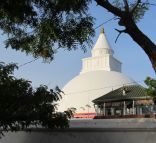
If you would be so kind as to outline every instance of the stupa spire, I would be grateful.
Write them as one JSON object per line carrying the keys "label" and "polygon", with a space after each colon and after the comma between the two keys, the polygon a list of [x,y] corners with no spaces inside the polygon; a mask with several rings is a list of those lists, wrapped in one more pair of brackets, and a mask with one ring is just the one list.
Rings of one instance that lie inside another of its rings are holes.
{"label": "stupa spire", "polygon": [[104,27],[101,27],[100,33],[104,33]]}
{"label": "stupa spire", "polygon": [[104,54],[108,54],[113,55],[114,51],[110,48],[110,45],[105,35],[104,29],[105,28],[101,27],[100,33],[97,41],[95,45],[94,46],[93,50],[92,51],[92,57],[104,56]]}
{"label": "stupa spire", "polygon": [[104,29],[102,26],[100,32],[98,39],[91,52],[92,52],[92,56],[88,58],[83,59],[83,64],[81,73],[86,73],[86,72],[102,70],[107,71],[114,71],[121,72],[121,64],[118,60],[113,57],[114,52],[112,48],[110,48],[110,46],[105,35]]}

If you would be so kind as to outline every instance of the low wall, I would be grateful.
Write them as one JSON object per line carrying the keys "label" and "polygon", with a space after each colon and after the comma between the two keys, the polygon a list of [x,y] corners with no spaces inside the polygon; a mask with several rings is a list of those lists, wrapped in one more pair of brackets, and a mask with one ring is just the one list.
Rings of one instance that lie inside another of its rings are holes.
{"label": "low wall", "polygon": [[105,128],[103,129],[108,128],[145,128],[156,129],[156,119],[154,118],[131,118],[127,119],[77,119],[77,120],[75,119],[70,121],[70,127],[73,128]]}
{"label": "low wall", "polygon": [[[59,130],[52,130],[38,129],[34,129],[33,128],[31,132],[26,132],[22,131],[14,133],[9,132],[5,134],[5,136],[0,139],[0,143],[155,143],[156,141],[156,124],[153,123],[156,121],[149,120],[145,120],[145,122],[146,126],[140,126],[141,124],[143,125],[143,120],[138,120],[138,122],[135,120],[127,121],[128,122],[132,125],[128,127],[126,124],[126,121],[122,120],[118,121],[119,120],[104,120],[98,120],[95,122],[93,120],[88,121],[86,120],[81,120],[81,128],[75,125],[80,121],[71,121],[71,128],[67,129]],[[136,123],[140,123],[138,124],[140,125],[135,127],[134,127]],[[105,125],[101,125],[105,123],[104,122],[109,124]],[[122,124],[123,121],[123,125],[120,127],[118,126]],[[93,126],[91,127],[94,123],[94,128]],[[95,126],[95,123],[96,123],[97,126]]]}

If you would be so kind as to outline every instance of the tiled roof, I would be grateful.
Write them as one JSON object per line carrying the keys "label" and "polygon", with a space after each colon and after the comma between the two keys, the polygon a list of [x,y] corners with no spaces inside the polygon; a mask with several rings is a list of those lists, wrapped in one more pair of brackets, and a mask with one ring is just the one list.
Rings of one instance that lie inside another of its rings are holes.
{"label": "tiled roof", "polygon": [[110,92],[92,101],[93,103],[97,103],[110,102],[116,101],[131,100],[146,99],[152,99],[152,97],[148,96],[145,92],[143,87],[139,85],[132,85],[128,86],[125,86]]}

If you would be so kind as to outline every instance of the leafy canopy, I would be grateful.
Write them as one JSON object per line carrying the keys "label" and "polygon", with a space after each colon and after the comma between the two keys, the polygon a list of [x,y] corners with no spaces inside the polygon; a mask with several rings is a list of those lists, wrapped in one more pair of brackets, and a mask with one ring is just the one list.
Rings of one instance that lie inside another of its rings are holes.
{"label": "leafy canopy", "polygon": [[[149,0],[87,0],[21,0],[1,0],[0,11],[0,28],[8,37],[5,42],[6,48],[10,47],[16,50],[20,50],[26,52],[27,54],[31,54],[35,57],[42,57],[48,60],[52,60],[54,55],[58,48],[62,48],[70,50],[72,49],[76,49],[80,46],[84,51],[92,42],[91,37],[95,36],[93,27],[94,23],[94,17],[90,16],[88,11],[90,4],[94,1],[98,3],[96,4],[103,3],[106,5],[103,7],[107,9],[107,5],[111,4],[113,6],[132,15],[133,19],[137,21],[142,18],[149,5]],[[123,26],[123,20],[118,23]]]}
{"label": "leafy canopy", "polygon": [[94,35],[93,24],[93,18],[87,12],[90,0],[21,0],[1,0],[0,11],[0,29],[9,37],[6,41],[6,47],[10,47],[16,50],[20,50],[26,52],[27,54],[31,54],[35,57],[42,57],[46,59],[52,60],[54,54],[58,48],[64,48],[69,50],[78,48],[80,45],[84,51],[87,45],[91,45],[91,41],[90,37]]}
{"label": "leafy canopy", "polygon": [[156,98],[156,79],[150,78],[152,77],[147,77],[145,81],[145,83],[147,86],[146,90],[147,94],[155,98]]}
{"label": "leafy canopy", "polygon": [[134,21],[137,22],[141,19],[142,19],[145,13],[148,9],[150,4],[149,1],[150,0],[137,0],[139,1],[135,0],[113,0],[112,3],[112,5],[120,9],[120,10],[125,11],[130,14],[132,15]]}
{"label": "leafy canopy", "polygon": [[0,131],[7,131],[9,130],[14,131],[26,129],[33,126],[38,126],[46,128],[61,128],[68,127],[68,119],[66,118],[70,117],[70,112],[65,111],[63,114],[59,113],[56,112],[56,101],[58,101],[61,97],[60,91],[58,87],[57,86],[56,90],[51,90],[53,89],[48,90],[47,86],[41,86],[37,88],[34,90],[31,85],[30,81],[27,81],[23,79],[18,79],[13,76],[13,70],[18,67],[14,64],[10,64],[6,65],[2,63],[0,63],[0,115]]}

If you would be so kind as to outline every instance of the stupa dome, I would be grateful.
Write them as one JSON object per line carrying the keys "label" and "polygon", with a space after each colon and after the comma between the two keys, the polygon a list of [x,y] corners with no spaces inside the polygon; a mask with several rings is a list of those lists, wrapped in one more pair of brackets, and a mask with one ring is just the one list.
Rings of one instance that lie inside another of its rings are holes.
{"label": "stupa dome", "polygon": [[93,49],[92,50],[92,56],[88,58],[83,59],[82,68],[82,69],[79,75],[74,78],[65,85],[62,90],[63,90],[65,94],[59,104],[58,109],[59,111],[63,111],[69,109],[75,109],[76,113],[95,113],[94,105],[93,105],[92,101],[97,98],[109,92],[125,85],[135,84],[135,81],[131,79],[125,75],[121,73],[121,63],[117,59],[113,57],[114,51],[110,47],[109,43],[108,43],[103,29],[101,32],[97,41]]}

